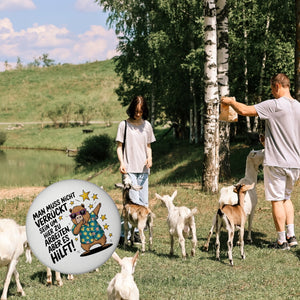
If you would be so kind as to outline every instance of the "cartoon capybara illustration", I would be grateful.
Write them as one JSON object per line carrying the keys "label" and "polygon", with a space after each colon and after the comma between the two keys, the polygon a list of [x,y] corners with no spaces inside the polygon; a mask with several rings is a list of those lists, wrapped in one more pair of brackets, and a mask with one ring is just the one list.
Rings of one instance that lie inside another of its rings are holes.
{"label": "cartoon capybara illustration", "polygon": [[80,206],[76,206],[69,210],[71,212],[70,216],[74,224],[72,230],[73,234],[80,236],[81,247],[85,250],[84,254],[88,253],[91,247],[97,244],[101,244],[101,246],[106,245],[106,237],[103,230],[97,221],[98,215],[101,206],[100,202],[93,211],[94,212],[89,213],[86,209],[83,204]]}

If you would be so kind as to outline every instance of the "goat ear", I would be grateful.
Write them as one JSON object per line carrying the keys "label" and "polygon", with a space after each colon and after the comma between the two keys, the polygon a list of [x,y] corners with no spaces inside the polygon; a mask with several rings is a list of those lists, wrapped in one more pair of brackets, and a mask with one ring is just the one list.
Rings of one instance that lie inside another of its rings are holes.
{"label": "goat ear", "polygon": [[137,251],[134,256],[133,259],[133,263],[132,261],[133,265],[134,267],[137,262],[137,260],[139,253],[139,251]]}
{"label": "goat ear", "polygon": [[155,193],[155,197],[158,199],[162,200],[162,198],[159,194]]}
{"label": "goat ear", "polygon": [[123,261],[121,259],[115,251],[112,255],[112,257],[117,263],[121,265],[121,261]]}
{"label": "goat ear", "polygon": [[177,190],[175,190],[172,195],[171,198],[174,199],[177,195]]}
{"label": "goat ear", "polygon": [[125,186],[121,183],[119,183],[115,184],[116,189],[117,188],[119,188],[123,189],[124,187]]}
{"label": "goat ear", "polygon": [[137,185],[131,185],[131,188],[136,191],[138,191],[142,189],[144,187]]}

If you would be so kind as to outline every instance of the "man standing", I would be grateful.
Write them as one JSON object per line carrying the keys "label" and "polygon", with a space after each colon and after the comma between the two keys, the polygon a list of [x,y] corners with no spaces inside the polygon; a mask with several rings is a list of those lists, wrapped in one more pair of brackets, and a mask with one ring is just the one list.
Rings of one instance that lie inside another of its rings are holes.
{"label": "man standing", "polygon": [[234,101],[229,97],[225,97],[221,99],[221,103],[229,105],[239,114],[243,116],[258,116],[265,121],[265,147],[264,176],[265,196],[267,201],[271,201],[273,218],[279,239],[274,243],[269,246],[277,249],[287,250],[294,246],[298,245],[295,235],[294,226],[294,209],[292,201],[290,199],[293,187],[300,175],[300,103],[291,96],[290,91],[290,82],[288,77],[281,73],[271,78],[271,87],[272,93],[275,99],[267,100],[255,105],[250,106]]}

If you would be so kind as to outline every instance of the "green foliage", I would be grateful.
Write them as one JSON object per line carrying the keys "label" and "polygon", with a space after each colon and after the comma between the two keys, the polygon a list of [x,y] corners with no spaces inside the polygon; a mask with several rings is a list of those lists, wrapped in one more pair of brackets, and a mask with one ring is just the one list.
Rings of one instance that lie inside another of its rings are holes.
{"label": "green foliage", "polygon": [[96,135],[86,138],[83,142],[75,158],[75,161],[78,167],[91,167],[112,157],[114,142],[110,136],[106,134]]}
{"label": "green foliage", "polygon": [[7,138],[7,136],[6,132],[2,131],[0,131],[0,145],[3,145],[5,142]]}
{"label": "green foliage", "polygon": [[[109,13],[108,22],[120,36],[118,48],[121,54],[116,60],[116,71],[120,78],[120,83],[116,91],[118,99],[126,106],[135,94],[143,94],[155,108],[156,118],[176,122],[183,128],[188,122],[190,109],[194,104],[194,99],[200,116],[203,107],[204,97],[203,79],[204,75],[203,8],[203,1],[189,0],[118,1],[114,0],[97,0]],[[227,0],[229,15],[229,77],[231,94],[243,102],[247,95],[250,104],[256,103],[259,99],[266,99],[270,97],[269,79],[276,73],[283,72],[290,77],[293,89],[294,65],[295,30],[296,26],[294,0],[286,0],[284,7],[281,0],[264,1],[260,0]],[[246,85],[245,73],[248,77],[248,84]],[[238,122],[243,123],[245,119],[241,118]],[[262,63],[266,56],[266,64]]]}

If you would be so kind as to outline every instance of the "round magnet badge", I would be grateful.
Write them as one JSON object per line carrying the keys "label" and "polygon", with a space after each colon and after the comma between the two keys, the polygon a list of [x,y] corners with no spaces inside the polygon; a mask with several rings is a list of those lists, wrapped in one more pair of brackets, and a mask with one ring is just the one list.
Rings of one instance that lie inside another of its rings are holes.
{"label": "round magnet badge", "polygon": [[116,206],[111,198],[103,189],[92,183],[83,180],[71,179],[57,182],[44,189],[35,199],[29,209],[26,220],[26,229],[28,242],[35,256],[45,265],[56,271],[68,274],[78,274],[92,271],[101,265],[109,259],[118,245],[121,228],[120,215]]}

